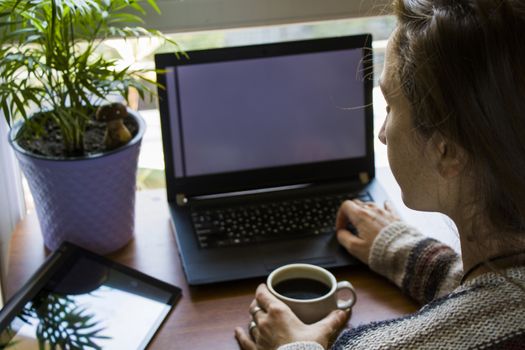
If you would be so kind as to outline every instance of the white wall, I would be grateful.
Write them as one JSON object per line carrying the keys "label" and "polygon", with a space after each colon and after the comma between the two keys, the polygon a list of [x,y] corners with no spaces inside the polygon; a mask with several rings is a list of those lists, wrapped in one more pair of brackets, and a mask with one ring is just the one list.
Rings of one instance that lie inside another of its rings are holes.
{"label": "white wall", "polygon": [[156,0],[163,14],[158,15],[150,8],[146,17],[146,26],[158,29],[166,33],[252,26],[256,26],[277,24],[323,20],[387,14],[390,0]]}

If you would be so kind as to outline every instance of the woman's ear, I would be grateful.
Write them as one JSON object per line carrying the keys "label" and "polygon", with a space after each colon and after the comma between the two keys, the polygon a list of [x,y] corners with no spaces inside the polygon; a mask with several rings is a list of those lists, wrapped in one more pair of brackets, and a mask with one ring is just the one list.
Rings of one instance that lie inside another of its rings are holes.
{"label": "woman's ear", "polygon": [[456,177],[462,172],[466,159],[464,150],[453,142],[446,140],[442,135],[434,134],[430,139],[427,145],[428,145],[427,152],[430,152],[439,175],[445,179],[450,179]]}
{"label": "woman's ear", "polygon": [[440,136],[434,135],[430,143],[432,146],[436,161],[437,170],[442,177],[446,179],[450,179],[459,176],[463,170],[466,160],[465,151],[459,146],[453,142],[447,140]]}

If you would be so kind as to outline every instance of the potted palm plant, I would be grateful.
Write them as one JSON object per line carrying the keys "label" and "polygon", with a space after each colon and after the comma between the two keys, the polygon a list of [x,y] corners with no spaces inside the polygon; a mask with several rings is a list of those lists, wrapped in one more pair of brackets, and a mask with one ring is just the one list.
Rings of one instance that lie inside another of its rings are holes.
{"label": "potted palm plant", "polygon": [[[107,254],[125,245],[133,237],[135,186],[138,156],[145,125],[143,119],[124,104],[131,88],[142,97],[150,93],[151,82],[143,75],[145,71],[129,67],[119,68],[116,61],[108,57],[102,47],[105,38],[125,38],[145,36],[166,38],[159,32],[141,27],[141,14],[146,13],[143,0],[0,0],[0,107],[10,127],[9,139],[30,187],[45,244],[51,250],[56,249],[62,241],[67,240],[99,253]],[[147,6],[159,11],[154,0],[147,0]]]}

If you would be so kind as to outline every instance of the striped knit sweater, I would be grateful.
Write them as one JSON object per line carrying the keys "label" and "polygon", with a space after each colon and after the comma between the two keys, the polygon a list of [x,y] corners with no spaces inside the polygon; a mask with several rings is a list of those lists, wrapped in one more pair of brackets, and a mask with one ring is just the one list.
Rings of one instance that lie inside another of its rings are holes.
{"label": "striped knit sweater", "polygon": [[[387,277],[399,286],[407,294],[425,305],[416,313],[396,319],[373,323],[343,331],[331,349],[339,350],[360,349],[525,349],[525,291],[515,284],[525,285],[525,267],[513,267],[497,273],[486,273],[459,285],[462,274],[462,263],[459,255],[447,246],[435,240],[425,237],[414,229],[401,222],[396,222],[383,229],[373,243],[369,261],[371,269]],[[319,350],[323,349],[319,344],[311,342],[297,342],[282,346],[277,350]]]}

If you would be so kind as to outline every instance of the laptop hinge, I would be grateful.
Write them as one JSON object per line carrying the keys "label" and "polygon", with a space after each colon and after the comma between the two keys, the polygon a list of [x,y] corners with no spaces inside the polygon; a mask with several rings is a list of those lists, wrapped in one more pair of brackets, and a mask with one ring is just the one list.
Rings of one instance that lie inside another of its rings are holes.
{"label": "laptop hinge", "polygon": [[359,179],[362,185],[363,184],[368,184],[370,182],[370,178],[368,173],[366,172],[360,172],[359,175]]}
{"label": "laptop hinge", "polygon": [[176,201],[177,205],[181,207],[185,206],[188,202],[188,200],[185,194],[179,193],[180,194],[176,194]]}

